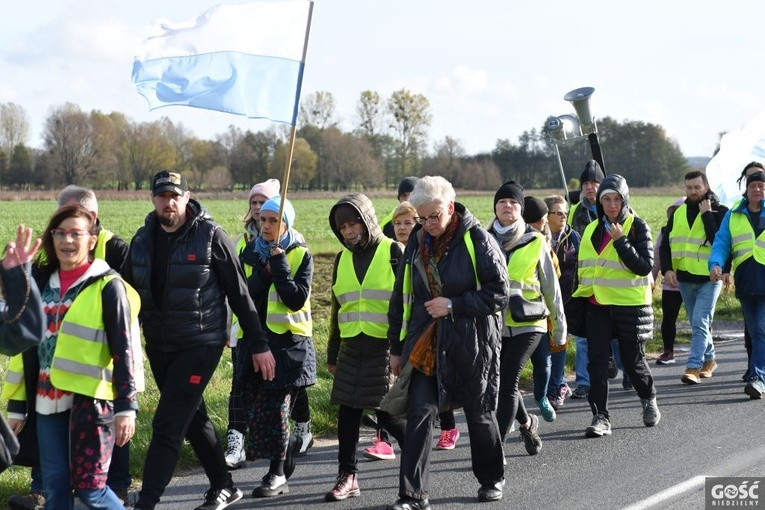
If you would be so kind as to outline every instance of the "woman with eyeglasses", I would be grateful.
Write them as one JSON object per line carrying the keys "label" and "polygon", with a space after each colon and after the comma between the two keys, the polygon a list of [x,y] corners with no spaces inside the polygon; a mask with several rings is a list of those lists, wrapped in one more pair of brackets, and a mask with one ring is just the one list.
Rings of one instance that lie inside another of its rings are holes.
{"label": "woman with eyeglasses", "polygon": [[36,426],[46,506],[57,509],[73,509],[73,492],[88,508],[109,509],[123,508],[123,504],[106,484],[114,444],[122,446],[131,439],[135,431],[135,415],[138,407],[133,369],[132,335],[139,334],[137,319],[140,303],[137,293],[104,261],[93,257],[93,250],[96,244],[96,223],[91,213],[79,204],[60,208],[53,214],[42,237],[43,256],[35,274],[46,316],[45,335],[39,347],[23,353],[23,374],[9,374],[3,391],[9,393],[9,423],[17,434],[23,426]]}
{"label": "woman with eyeglasses", "polygon": [[[536,455],[541,450],[542,442],[538,434],[539,418],[527,412],[519,388],[521,370],[543,340],[548,341],[548,330],[552,332],[553,344],[564,345],[566,337],[566,323],[556,271],[546,237],[524,221],[525,200],[523,187],[515,181],[508,181],[497,190],[494,197],[494,208],[495,216],[489,229],[501,246],[509,275],[510,297],[508,308],[504,311],[505,325],[502,336],[500,391],[497,418],[501,438],[505,440],[514,419],[518,421],[521,438],[529,455]],[[552,328],[548,324],[548,316],[551,320]]]}
{"label": "woman with eyeglasses", "polygon": [[504,482],[503,454],[495,414],[499,385],[499,354],[502,324],[499,312],[507,305],[508,289],[506,268],[499,246],[462,204],[455,202],[456,195],[451,184],[441,176],[426,176],[419,180],[408,200],[415,207],[420,225],[410,235],[397,276],[388,312],[388,338],[391,349],[390,365],[394,375],[399,375],[404,364],[412,368],[408,391],[406,441],[402,447],[399,483],[399,499],[387,508],[391,510],[420,510],[429,508],[430,443],[437,415],[442,411],[463,407],[469,432],[473,473],[479,481],[478,501],[496,501],[502,499]]}
{"label": "woman with eyeglasses", "polygon": [[[573,292],[573,286],[576,273],[578,254],[581,238],[579,234],[567,223],[567,203],[564,197],[559,195],[552,195],[543,199],[548,208],[548,223],[551,236],[551,246],[557,258],[560,275],[558,280],[564,305],[570,298]],[[565,371],[566,349],[564,348],[551,353],[552,361],[550,383],[548,389],[548,399],[556,410],[565,405],[566,399],[571,396],[572,392],[565,380]]]}
{"label": "woman with eyeglasses", "polygon": [[[393,212],[392,221],[397,240],[405,246],[408,244],[410,234],[417,224],[418,217],[416,209],[407,201],[399,204]],[[438,419],[441,432],[439,439],[435,446],[437,450],[451,450],[455,448],[457,441],[460,437],[460,433],[456,425],[453,411],[445,411],[439,414]]]}

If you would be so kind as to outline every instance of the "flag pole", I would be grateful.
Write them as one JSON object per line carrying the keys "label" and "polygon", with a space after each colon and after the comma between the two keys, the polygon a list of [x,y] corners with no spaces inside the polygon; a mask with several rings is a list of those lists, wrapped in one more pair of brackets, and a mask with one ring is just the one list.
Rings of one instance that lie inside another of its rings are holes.
{"label": "flag pole", "polygon": [[298,112],[307,51],[307,47],[309,38],[314,2],[310,0],[309,5],[300,71],[299,73],[294,106],[288,151],[284,175],[282,181],[279,212],[276,232],[274,244],[278,245],[279,242],[284,208],[289,182],[296,138]]}

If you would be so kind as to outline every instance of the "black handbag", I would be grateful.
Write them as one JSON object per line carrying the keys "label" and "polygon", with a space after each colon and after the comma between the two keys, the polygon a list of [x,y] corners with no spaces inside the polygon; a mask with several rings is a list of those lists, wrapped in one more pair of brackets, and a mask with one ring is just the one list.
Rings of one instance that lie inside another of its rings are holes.
{"label": "black handbag", "polygon": [[511,317],[515,322],[528,322],[537,321],[543,319],[549,315],[547,308],[541,296],[537,299],[532,301],[526,299],[521,293],[511,294],[509,301],[509,309]]}
{"label": "black handbag", "polygon": [[14,458],[18,454],[20,446],[17,438],[4,418],[0,414],[0,474],[13,464]]}
{"label": "black handbag", "polygon": [[586,337],[585,319],[587,298],[583,297],[571,297],[564,305],[564,312],[566,317],[567,329],[568,334],[580,337]]}

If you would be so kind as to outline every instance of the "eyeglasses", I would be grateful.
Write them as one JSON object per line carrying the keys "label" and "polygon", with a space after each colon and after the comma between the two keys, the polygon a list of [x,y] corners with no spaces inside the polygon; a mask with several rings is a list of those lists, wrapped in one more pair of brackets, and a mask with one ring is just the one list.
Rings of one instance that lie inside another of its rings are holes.
{"label": "eyeglasses", "polygon": [[562,217],[567,217],[568,213],[564,211],[550,211],[550,215],[551,214]]}
{"label": "eyeglasses", "polygon": [[92,235],[89,232],[78,229],[72,229],[68,230],[57,228],[53,228],[50,232],[53,239],[57,241],[62,241],[69,237],[74,241],[79,241],[81,238]]}
{"label": "eyeglasses", "polygon": [[417,217],[416,216],[415,221],[421,225],[424,225],[428,223],[437,223],[440,219],[441,215],[443,214],[444,210],[442,209],[439,213],[428,216],[424,218],[422,217]]}
{"label": "eyeglasses", "polygon": [[623,203],[623,201],[621,197],[609,198],[611,197],[602,197],[601,200],[601,204],[606,205],[619,205]]}

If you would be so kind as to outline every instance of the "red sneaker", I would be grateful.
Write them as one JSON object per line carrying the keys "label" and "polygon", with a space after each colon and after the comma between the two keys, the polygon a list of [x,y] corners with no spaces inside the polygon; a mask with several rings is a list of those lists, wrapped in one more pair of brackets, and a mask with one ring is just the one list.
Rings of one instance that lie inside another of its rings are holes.
{"label": "red sneaker", "polygon": [[459,430],[456,428],[448,430],[442,430],[440,438],[436,445],[436,449],[441,450],[451,450],[455,448],[457,440],[460,436]]}

